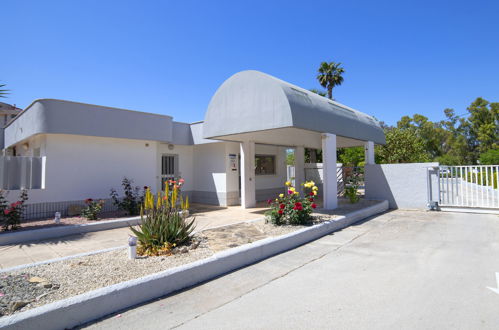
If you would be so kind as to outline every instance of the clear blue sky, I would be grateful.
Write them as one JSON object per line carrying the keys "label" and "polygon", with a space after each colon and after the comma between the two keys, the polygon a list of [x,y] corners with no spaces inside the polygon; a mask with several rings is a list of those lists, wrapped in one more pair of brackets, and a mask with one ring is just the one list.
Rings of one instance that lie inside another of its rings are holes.
{"label": "clear blue sky", "polygon": [[2,20],[2,49],[0,53],[0,82],[7,84],[12,93],[6,101],[24,108],[37,98],[57,98],[172,115],[178,120],[188,122],[202,120],[211,97],[221,83],[235,72],[248,69],[260,70],[305,88],[317,88],[316,71],[321,61],[328,60],[343,62],[346,71],[344,84],[333,91],[337,100],[393,125],[404,114],[422,113],[435,121],[443,118],[443,108],[453,107],[459,115],[478,96],[499,102],[499,1],[420,1],[234,1],[112,1],[103,0],[41,1],[3,0],[0,4]]}

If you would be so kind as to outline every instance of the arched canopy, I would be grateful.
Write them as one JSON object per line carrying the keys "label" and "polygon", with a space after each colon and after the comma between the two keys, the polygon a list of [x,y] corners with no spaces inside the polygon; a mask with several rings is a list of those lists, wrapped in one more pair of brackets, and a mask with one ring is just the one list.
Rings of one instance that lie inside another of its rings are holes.
{"label": "arched canopy", "polygon": [[330,133],[342,137],[359,141],[372,141],[378,144],[385,144],[385,136],[379,124],[373,117],[333,101],[309,91],[258,71],[242,71],[229,78],[221,85],[212,98],[205,116],[203,131],[204,138],[224,140],[224,137],[232,137],[260,131],[288,128],[296,128],[321,133]]}

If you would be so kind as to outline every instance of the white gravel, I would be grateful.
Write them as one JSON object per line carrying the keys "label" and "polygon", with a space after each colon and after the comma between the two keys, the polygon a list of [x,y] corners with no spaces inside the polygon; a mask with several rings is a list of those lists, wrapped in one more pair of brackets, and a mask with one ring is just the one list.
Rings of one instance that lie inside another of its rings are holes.
{"label": "white gravel", "polygon": [[198,248],[185,253],[179,253],[171,256],[153,257],[143,257],[133,260],[128,259],[128,252],[126,248],[104,253],[98,254],[27,268],[12,272],[13,275],[22,274],[28,274],[46,279],[51,283],[60,285],[59,289],[51,291],[49,295],[45,296],[38,301],[34,301],[18,311],[22,311],[80,294],[103,287],[138,278],[151,274],[159,272],[211,256],[213,252],[207,247],[205,243],[201,243]]}

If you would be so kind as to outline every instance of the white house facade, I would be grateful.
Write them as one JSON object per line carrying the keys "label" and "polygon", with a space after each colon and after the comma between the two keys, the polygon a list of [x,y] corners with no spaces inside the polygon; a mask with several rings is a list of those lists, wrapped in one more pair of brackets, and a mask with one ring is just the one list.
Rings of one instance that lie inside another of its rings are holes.
{"label": "white house facade", "polygon": [[[131,178],[136,186],[148,186],[158,191],[167,178],[185,178],[183,190],[195,202],[225,206],[236,205],[251,207],[258,201],[274,197],[283,190],[283,184],[286,180],[286,154],[288,149],[295,149],[296,185],[304,181],[304,148],[322,149],[324,162],[323,194],[324,208],[335,208],[337,204],[336,189],[336,147],[366,146],[366,162],[374,163],[374,144],[385,144],[385,137],[377,121],[370,116],[260,72],[254,71],[243,71],[229,78],[213,96],[203,122],[185,123],[175,121],[169,116],[52,99],[35,100],[0,132],[3,154],[12,157],[40,157],[43,161],[39,189],[29,189],[29,203],[33,205],[55,205],[49,211],[57,210],[64,213],[66,208],[87,198],[108,199],[111,187],[119,190],[122,177]],[[14,199],[24,184],[3,176],[4,187],[9,190],[9,199]],[[3,173],[14,173],[4,169]],[[7,180],[11,186],[5,187]]]}

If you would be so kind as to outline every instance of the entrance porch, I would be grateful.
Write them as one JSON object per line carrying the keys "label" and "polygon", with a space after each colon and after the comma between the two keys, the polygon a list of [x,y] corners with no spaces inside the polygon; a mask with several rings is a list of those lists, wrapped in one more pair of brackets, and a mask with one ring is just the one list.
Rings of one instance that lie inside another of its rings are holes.
{"label": "entrance porch", "polygon": [[[255,149],[257,144],[288,147],[295,149],[295,185],[298,190],[305,179],[305,148],[322,150],[323,167],[322,188],[323,209],[334,209],[338,207],[337,188],[337,148],[361,146],[365,148],[366,164],[374,164],[374,144],[384,144],[385,140],[383,132],[378,122],[370,116],[296,86],[257,71],[243,71],[229,78],[217,91],[213,97],[208,108],[203,126],[203,138],[239,143],[241,187],[241,208],[251,208],[256,206],[256,202]],[[219,118],[224,118],[223,123]]]}

